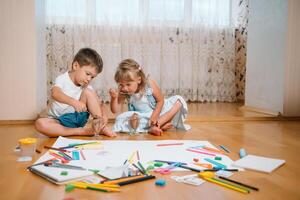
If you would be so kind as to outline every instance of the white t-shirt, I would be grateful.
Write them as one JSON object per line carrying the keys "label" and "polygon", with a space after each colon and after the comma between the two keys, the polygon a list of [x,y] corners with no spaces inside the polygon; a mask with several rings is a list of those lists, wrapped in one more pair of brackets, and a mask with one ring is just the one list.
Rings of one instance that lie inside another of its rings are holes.
{"label": "white t-shirt", "polygon": [[[55,82],[53,86],[59,87],[62,91],[65,94],[77,100],[79,100],[82,92],[83,90],[83,88],[74,84],[69,75],[68,71],[63,74],[59,75],[55,80]],[[50,116],[55,118],[67,113],[71,113],[75,112],[75,108],[67,104],[61,103],[57,101],[53,100],[53,101],[48,111],[48,113]],[[88,85],[89,90],[90,89],[93,89],[92,86]]]}

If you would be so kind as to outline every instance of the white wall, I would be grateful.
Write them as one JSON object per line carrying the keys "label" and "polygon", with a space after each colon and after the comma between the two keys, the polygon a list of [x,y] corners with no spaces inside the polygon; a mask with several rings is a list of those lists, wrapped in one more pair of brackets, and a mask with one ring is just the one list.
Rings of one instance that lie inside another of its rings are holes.
{"label": "white wall", "polygon": [[249,23],[248,32],[247,51],[246,74],[245,106],[248,106],[271,111],[276,113],[283,112],[284,77],[285,55],[285,50],[287,26],[288,0],[251,0],[249,3]]}
{"label": "white wall", "polygon": [[249,9],[250,13],[249,18],[247,49],[246,78],[245,105],[248,107],[254,107],[266,111],[270,111],[274,113],[280,113],[284,116],[300,116],[300,41],[299,37],[300,35],[300,0],[251,0],[249,3]]}
{"label": "white wall", "polygon": [[288,28],[287,39],[286,64],[285,77],[284,105],[283,115],[288,116],[300,116],[300,37],[300,0],[289,0]]}
{"label": "white wall", "polygon": [[[0,22],[1,26],[0,37],[0,42],[1,46],[0,51],[0,89],[1,93],[0,104],[0,120],[19,120],[34,119],[42,106],[46,103],[46,78],[45,69],[44,39],[42,23],[43,12],[43,0],[2,0],[0,8]],[[39,16],[36,21],[36,15]]]}

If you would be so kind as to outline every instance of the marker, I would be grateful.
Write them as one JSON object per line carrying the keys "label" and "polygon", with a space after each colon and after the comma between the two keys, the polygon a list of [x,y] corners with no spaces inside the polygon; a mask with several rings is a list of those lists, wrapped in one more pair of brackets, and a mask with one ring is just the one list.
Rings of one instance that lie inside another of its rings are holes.
{"label": "marker", "polygon": [[44,148],[49,149],[55,150],[63,152],[69,152],[66,150],[62,149],[48,146],[44,146]]}
{"label": "marker", "polygon": [[215,165],[220,168],[222,169],[226,169],[227,167],[227,166],[216,161],[208,158],[204,158],[204,160],[209,162],[213,164],[214,165]]}
{"label": "marker", "polygon": [[150,175],[145,176],[143,177],[130,180],[117,183],[117,184],[121,186],[135,183],[147,180],[156,178],[157,177]]}
{"label": "marker", "polygon": [[187,163],[180,162],[174,161],[170,161],[158,160],[154,160],[154,162],[160,162],[170,164],[176,163],[180,163],[180,165],[187,165]]}
{"label": "marker", "polygon": [[102,181],[102,183],[109,184],[117,184],[121,182],[127,181],[140,178],[145,177],[145,175],[136,175],[138,176],[125,177],[119,178],[112,180],[106,180]]}
{"label": "marker", "polygon": [[226,183],[218,179],[214,178],[214,173],[210,172],[202,172],[197,175],[202,178],[203,178],[203,179],[208,181],[219,185],[227,188],[230,189],[243,193],[249,193],[249,190],[244,189],[230,184],[228,183]]}

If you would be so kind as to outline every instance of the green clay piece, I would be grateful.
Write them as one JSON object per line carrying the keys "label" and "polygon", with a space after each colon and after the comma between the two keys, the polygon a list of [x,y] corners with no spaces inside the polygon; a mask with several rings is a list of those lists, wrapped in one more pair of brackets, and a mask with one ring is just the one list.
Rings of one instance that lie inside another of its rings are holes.
{"label": "green clay piece", "polygon": [[163,163],[161,162],[157,162],[153,165],[156,167],[160,167],[163,166]]}
{"label": "green clay piece", "polygon": [[60,175],[65,176],[69,175],[68,174],[68,172],[66,171],[62,171],[60,174]]}
{"label": "green clay piece", "polygon": [[150,165],[151,166],[148,166],[146,170],[149,171],[154,169],[154,166]]}
{"label": "green clay piece", "polygon": [[75,186],[71,185],[72,184],[67,184],[65,188],[65,192],[72,192],[70,191],[74,190]]}
{"label": "green clay piece", "polygon": [[216,155],[215,160],[222,160],[222,157],[217,156]]}

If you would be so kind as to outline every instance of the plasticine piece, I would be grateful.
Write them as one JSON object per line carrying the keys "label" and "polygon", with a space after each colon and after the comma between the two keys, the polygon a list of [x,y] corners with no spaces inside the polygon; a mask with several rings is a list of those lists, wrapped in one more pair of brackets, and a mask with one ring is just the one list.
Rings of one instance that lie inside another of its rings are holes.
{"label": "plasticine piece", "polygon": [[155,184],[155,185],[160,186],[165,186],[166,185],[166,181],[162,179],[160,179],[156,181]]}
{"label": "plasticine piece", "polygon": [[65,192],[72,192],[70,191],[74,190],[75,186],[71,185],[72,184],[67,184],[65,188]]}
{"label": "plasticine piece", "polygon": [[159,167],[163,166],[163,163],[161,162],[155,162],[154,165],[155,167]]}
{"label": "plasticine piece", "polygon": [[198,162],[200,160],[196,158],[193,159],[194,162]]}
{"label": "plasticine piece", "polygon": [[60,173],[61,174],[59,175],[66,176],[68,175],[68,171],[63,171]]}
{"label": "plasticine piece", "polygon": [[222,157],[217,156],[216,155],[215,160],[222,160]]}
{"label": "plasticine piece", "polygon": [[146,170],[147,171],[153,170],[154,168],[154,166],[150,165],[149,165]]}

